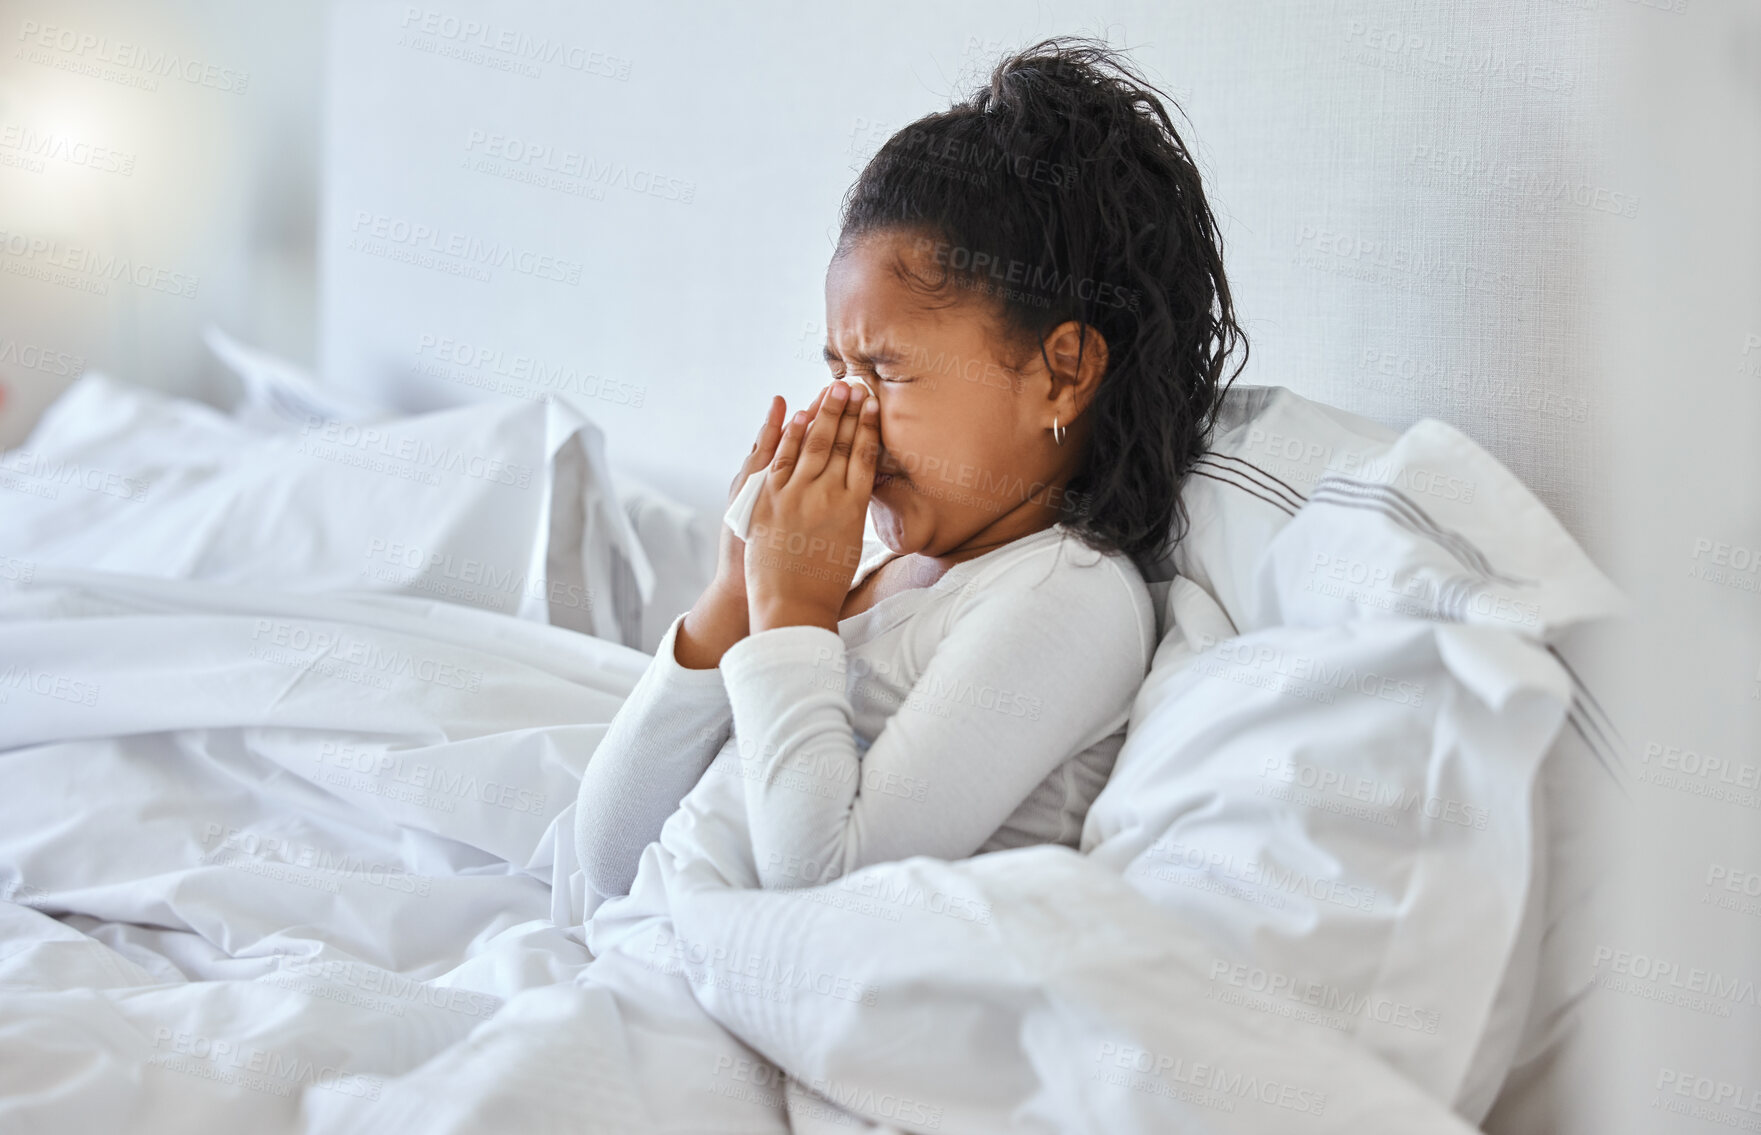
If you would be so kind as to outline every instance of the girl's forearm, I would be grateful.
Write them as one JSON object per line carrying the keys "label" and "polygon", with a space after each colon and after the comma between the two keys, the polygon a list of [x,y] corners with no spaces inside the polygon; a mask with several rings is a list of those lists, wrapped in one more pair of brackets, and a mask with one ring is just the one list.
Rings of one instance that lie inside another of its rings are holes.
{"label": "girl's forearm", "polygon": [[643,849],[659,836],[665,822],[700,779],[730,735],[732,719],[721,674],[717,669],[687,670],[676,664],[681,617],[663,634],[656,655],[610,723],[584,768],[577,800],[575,839],[577,854],[591,888],[604,898],[629,893]]}
{"label": "girl's forearm", "polygon": [[718,580],[710,585],[687,614],[676,635],[675,658],[681,667],[697,670],[712,669],[719,665],[722,657],[729,648],[749,634],[748,600],[744,594],[736,594]]}

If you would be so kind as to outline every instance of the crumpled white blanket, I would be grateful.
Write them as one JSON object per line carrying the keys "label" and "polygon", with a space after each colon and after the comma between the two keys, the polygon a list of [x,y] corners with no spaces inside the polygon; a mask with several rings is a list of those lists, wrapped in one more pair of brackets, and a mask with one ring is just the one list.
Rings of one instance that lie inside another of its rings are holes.
{"label": "crumpled white blanket", "polygon": [[[0,916],[0,1129],[165,1131],[407,1131],[1164,1130],[1177,1121],[1202,1131],[1469,1131],[1381,1060],[1355,1045],[1288,1036],[1273,1023],[1205,1004],[1199,940],[1106,868],[1063,848],[1030,849],[953,864],[917,859],[879,866],[821,892],[681,895],[679,919],[593,960],[569,925],[580,882],[569,840],[574,777],[646,659],[636,651],[524,620],[401,597],[330,598],[53,568],[0,593],[0,769],[9,789],[0,800]],[[765,1053],[779,1035],[798,1046]]]}
{"label": "crumpled white blanket", "polygon": [[[747,1092],[732,1077],[757,1056],[696,1006],[688,980],[661,963],[595,963],[578,937],[579,880],[570,821],[580,770],[647,658],[620,645],[500,614],[399,596],[328,597],[40,566],[27,584],[0,590],[0,893],[0,1030],[0,1130],[260,1131],[401,1130],[787,1131],[780,1092]],[[542,1044],[495,1073],[485,1029],[567,1042],[556,1066],[541,1063]],[[420,1069],[464,1062],[437,1090]]]}

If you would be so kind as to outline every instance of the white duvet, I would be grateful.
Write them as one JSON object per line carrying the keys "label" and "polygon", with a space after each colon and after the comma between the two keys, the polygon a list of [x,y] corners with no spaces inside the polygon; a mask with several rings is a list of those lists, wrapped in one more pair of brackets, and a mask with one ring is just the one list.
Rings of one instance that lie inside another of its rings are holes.
{"label": "white duvet", "polygon": [[[1217,1131],[1282,1130],[1458,1130],[1447,1110],[1365,1051],[1299,1037],[1210,1000],[1201,943],[1110,871],[1065,848],[1037,848],[953,864],[918,859],[866,871],[819,896],[732,892],[692,897],[679,924],[594,961],[570,925],[572,783],[644,657],[622,646],[502,616],[387,597],[343,600],[49,568],[0,599],[6,699],[0,719],[0,886],[12,902],[0,908],[0,1125],[13,1130],[788,1131],[778,1068],[734,1035],[748,1027],[826,1098],[820,1114],[842,1130],[851,1110],[913,1130],[1156,1130],[1177,1114]],[[470,677],[468,690],[418,672],[423,660]],[[343,656],[392,659],[378,683]],[[815,1101],[797,1088],[797,1109],[810,1123]]]}
{"label": "white duvet", "polygon": [[[277,1131],[957,1131],[1472,1131],[1453,1110],[1513,945],[1532,848],[1464,839],[1463,807],[1519,808],[1564,716],[1570,686],[1537,643],[1502,629],[1372,615],[1238,636],[1190,591],[1170,590],[1175,625],[1108,794],[1097,802],[1084,848],[1034,847],[952,863],[911,858],[805,891],[696,891],[673,896],[673,913],[594,959],[580,942],[581,882],[571,842],[574,786],[608,720],[646,662],[641,652],[530,619],[399,594],[322,594],[53,566],[12,544],[0,580],[0,936],[0,1130]],[[1414,858],[1374,884],[1354,876],[1379,862],[1378,828],[1292,827],[1291,813],[1246,807],[1229,780],[1325,759],[1328,746],[1378,751],[1384,776],[1429,778],[1454,819],[1397,829]],[[1374,890],[1355,931],[1380,951],[1362,974],[1365,990],[1403,1008],[1324,1028],[1253,996],[1256,971],[1289,996],[1306,932],[1318,966],[1337,963],[1340,900]],[[1257,921],[1223,901],[1241,881],[1205,838],[1235,839],[1243,856],[1333,861],[1322,899],[1258,905]],[[1359,657],[1378,680],[1344,697],[1298,697],[1254,661],[1259,647],[1316,659]],[[1411,995],[1425,944],[1478,933],[1488,958],[1445,999]],[[1479,863],[1489,873],[1447,925],[1415,926],[1398,912]],[[1343,831],[1364,844],[1357,858],[1318,843]],[[1300,529],[1282,549],[1301,562]]]}

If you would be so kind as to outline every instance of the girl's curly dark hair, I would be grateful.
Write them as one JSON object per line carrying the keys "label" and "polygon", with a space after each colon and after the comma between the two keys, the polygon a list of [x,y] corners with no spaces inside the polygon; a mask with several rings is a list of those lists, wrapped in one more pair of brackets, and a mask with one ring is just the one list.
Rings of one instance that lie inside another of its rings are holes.
{"label": "girl's curly dark hair", "polygon": [[[861,237],[882,232],[914,232],[942,269],[937,279],[916,279],[931,294],[946,294],[950,284],[996,300],[1005,342],[1044,351],[1044,338],[1060,324],[1073,319],[1098,330],[1108,346],[1108,365],[1091,405],[1091,437],[1060,519],[1092,546],[1125,552],[1143,563],[1164,557],[1184,535],[1189,521],[1179,497],[1182,480],[1207,446],[1223,395],[1247,361],[1247,342],[1234,316],[1217,227],[1193,159],[1153,88],[1100,40],[1057,36],[1000,60],[985,87],[945,111],[928,115],[893,135],[868,163],[844,198],[836,259]],[[1242,358],[1226,381],[1221,380],[1227,357],[1239,345]]]}

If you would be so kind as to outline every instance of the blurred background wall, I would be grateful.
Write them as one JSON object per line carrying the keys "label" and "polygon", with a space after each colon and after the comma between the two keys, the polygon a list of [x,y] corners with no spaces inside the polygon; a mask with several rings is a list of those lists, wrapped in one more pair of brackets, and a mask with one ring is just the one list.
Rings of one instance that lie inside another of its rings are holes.
{"label": "blurred background wall", "polygon": [[212,0],[57,0],[53,2],[0,1],[0,261],[0,445],[16,444],[44,404],[82,368],[215,401],[227,397],[228,383],[200,339],[202,326],[214,321],[240,338],[310,366],[316,359],[316,228],[325,5],[319,0],[241,4]]}

